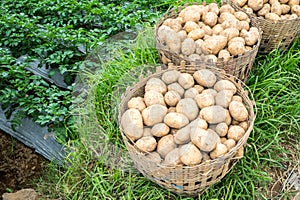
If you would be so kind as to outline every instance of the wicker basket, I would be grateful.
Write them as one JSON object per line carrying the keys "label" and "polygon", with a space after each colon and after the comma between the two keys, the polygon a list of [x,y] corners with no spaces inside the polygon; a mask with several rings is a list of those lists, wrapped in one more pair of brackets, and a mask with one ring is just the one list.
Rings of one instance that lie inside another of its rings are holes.
{"label": "wicker basket", "polygon": [[222,0],[225,2],[229,4],[236,9],[244,12],[248,14],[251,20],[255,22],[263,32],[260,46],[258,51],[261,53],[268,53],[275,49],[287,50],[295,39],[297,38],[300,32],[300,17],[293,19],[285,20],[281,20],[277,22],[273,22],[273,21],[262,18],[260,18],[251,13],[247,13],[246,10],[241,8],[236,4],[233,2],[229,0]]}
{"label": "wicker basket", "polygon": [[[244,55],[232,56],[227,62],[220,58],[218,58],[218,62],[214,63],[216,67],[225,70],[226,73],[233,75],[244,82],[246,82],[258,51],[260,45],[262,32],[261,33],[258,42],[254,45],[252,51],[247,51]],[[206,62],[202,60],[200,60],[193,62],[187,57],[180,56],[180,55],[167,49],[162,43],[159,39],[158,34],[158,29],[163,23],[167,18],[176,18],[181,11],[189,5],[181,6],[172,9],[166,12],[156,25],[155,28],[156,47],[158,51],[161,64],[167,64],[171,62],[179,66],[182,60],[186,61],[187,64],[200,64],[198,63],[210,64],[210,61]],[[258,25],[253,21],[251,21],[251,26],[258,28]],[[199,5],[199,3],[193,3],[193,5]],[[201,4],[206,5],[206,1]]]}
{"label": "wicker basket", "polygon": [[[239,151],[243,151],[251,131],[252,131],[255,117],[254,110],[253,110],[255,103],[249,99],[247,91],[242,88],[243,82],[237,79],[233,76],[225,73],[217,68],[205,66],[206,65],[199,66],[184,65],[180,66],[173,66],[166,70],[160,70],[156,73],[144,79],[140,79],[140,81],[132,87],[127,89],[127,91],[123,94],[119,108],[118,122],[122,136],[130,156],[134,163],[136,168],[147,178],[164,188],[172,192],[183,195],[194,196],[202,193],[211,185],[221,180],[232,168],[242,156],[237,155]],[[209,69],[215,73],[219,80],[224,79],[229,80],[235,84],[237,88],[237,93],[242,97],[243,101],[247,108],[249,113],[248,122],[248,129],[243,137],[239,141],[236,146],[223,156],[216,159],[203,162],[195,166],[185,166],[181,165],[175,166],[167,166],[154,162],[147,153],[143,153],[136,149],[133,142],[126,137],[120,124],[121,117],[126,110],[128,109],[127,104],[132,97],[143,96],[144,94],[144,90],[147,80],[153,77],[157,77],[160,78],[165,71],[176,69],[183,73],[183,72],[192,74],[196,71],[204,68]]]}

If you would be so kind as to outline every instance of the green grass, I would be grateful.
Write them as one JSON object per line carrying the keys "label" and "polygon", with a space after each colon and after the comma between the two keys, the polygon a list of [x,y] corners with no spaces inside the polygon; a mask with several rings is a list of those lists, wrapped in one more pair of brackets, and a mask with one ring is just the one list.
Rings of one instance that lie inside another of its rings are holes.
{"label": "green grass", "polygon": [[[136,73],[146,75],[147,68],[154,73],[155,68],[147,65],[158,65],[158,56],[154,47],[153,34],[150,29],[139,35],[136,41],[119,44],[117,49],[112,43],[106,43],[94,52],[86,64],[94,67],[93,70],[83,72],[79,76],[84,85],[88,86],[86,90],[87,98],[76,105],[74,112],[76,116],[78,130],[81,135],[81,141],[76,142],[76,148],[70,144],[72,152],[67,159],[68,163],[62,167],[51,165],[39,183],[39,188],[46,197],[69,199],[165,199],[190,199],[171,193],[148,180],[139,173],[133,166],[123,144],[116,120],[119,99],[126,87],[130,85],[137,80]],[[300,40],[298,39],[289,50],[284,52],[277,50],[265,55],[258,55],[247,84],[253,94],[257,108],[257,115],[254,128],[248,140],[244,156],[226,176],[218,183],[212,186],[196,199],[291,199],[294,193],[293,189],[286,191],[280,191],[275,196],[271,196],[272,185],[277,181],[272,174],[278,171],[286,172],[285,166],[295,167],[300,157],[298,146],[300,135],[300,68],[299,64],[300,56]],[[97,53],[105,46],[112,52],[110,58],[104,62]]]}

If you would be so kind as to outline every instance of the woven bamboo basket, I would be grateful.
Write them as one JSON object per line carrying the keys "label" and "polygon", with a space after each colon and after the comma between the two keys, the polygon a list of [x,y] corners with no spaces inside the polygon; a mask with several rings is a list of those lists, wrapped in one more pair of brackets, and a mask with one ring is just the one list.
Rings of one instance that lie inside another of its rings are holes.
{"label": "woven bamboo basket", "polygon": [[273,21],[258,17],[253,14],[248,12],[244,9],[243,9],[233,2],[229,0],[222,0],[225,2],[229,4],[236,9],[244,12],[247,13],[251,20],[255,22],[263,32],[261,42],[259,49],[259,53],[268,53],[275,49],[287,50],[291,45],[295,39],[299,36],[300,30],[300,17],[293,19],[281,20],[277,22],[273,22]]}
{"label": "woven bamboo basket", "polygon": [[[252,50],[246,52],[245,54],[236,56],[231,56],[229,60],[225,62],[222,58],[218,58],[217,62],[214,63],[216,67],[225,70],[226,73],[233,75],[244,82],[246,82],[252,67],[260,45],[261,41],[262,31],[261,33],[258,42],[254,45]],[[209,64],[214,61],[209,60],[205,61],[203,59],[192,62],[189,58],[176,53],[169,50],[163,45],[158,36],[158,29],[163,23],[166,19],[171,18],[176,18],[181,11],[185,8],[190,5],[206,5],[206,1],[201,4],[197,3],[187,4],[185,6],[181,6],[173,8],[165,13],[163,17],[159,20],[155,27],[155,31],[156,47],[157,48],[161,64],[167,64],[171,62],[177,65],[180,65],[180,63],[183,59],[187,64],[196,64],[200,63]],[[260,28],[256,22],[251,20],[250,23],[251,27],[255,27]],[[206,56],[200,55],[204,58]]]}
{"label": "woven bamboo basket", "polygon": [[[255,104],[249,97],[247,91],[243,89],[244,83],[233,76],[223,72],[225,71],[213,67],[202,65],[201,66],[187,65],[182,64],[181,66],[170,65],[168,70],[159,70],[146,78],[141,78],[139,82],[132,87],[128,88],[126,92],[123,94],[119,108],[118,122],[123,139],[130,156],[133,161],[136,168],[147,178],[162,187],[174,193],[187,196],[193,196],[198,195],[205,191],[211,185],[220,181],[233,167],[242,156],[240,156],[241,151],[243,152],[246,143],[254,124],[255,116],[254,112]],[[223,156],[213,160],[206,161],[194,166],[185,166],[181,165],[173,166],[168,166],[154,162],[149,153],[143,153],[136,148],[134,142],[127,138],[120,124],[121,117],[126,110],[128,109],[127,104],[132,97],[143,96],[146,83],[152,77],[160,78],[165,71],[176,69],[183,73],[183,72],[192,74],[199,69],[205,69],[205,68],[214,72],[218,78],[218,80],[225,79],[234,83],[237,88],[237,93],[242,97],[243,101],[247,108],[249,114],[248,121],[248,129],[243,137],[238,142],[236,146]]]}

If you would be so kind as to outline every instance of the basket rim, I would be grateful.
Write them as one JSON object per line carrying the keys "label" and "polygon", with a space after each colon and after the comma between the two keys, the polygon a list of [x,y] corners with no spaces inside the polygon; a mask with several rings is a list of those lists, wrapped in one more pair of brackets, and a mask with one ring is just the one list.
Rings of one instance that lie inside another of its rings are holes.
{"label": "basket rim", "polygon": [[[234,83],[238,90],[237,92],[238,94],[242,92],[244,96],[242,96],[244,104],[247,104],[246,107],[249,113],[249,117],[248,121],[249,125],[247,130],[244,135],[231,150],[224,155],[215,159],[202,162],[199,164],[191,166],[183,165],[167,165],[155,163],[158,167],[165,168],[174,169],[178,168],[187,169],[202,167],[216,163],[221,162],[229,158],[232,159],[239,159],[243,157],[234,157],[234,155],[237,151],[241,147],[246,145],[251,132],[253,130],[254,122],[256,117],[257,109],[253,96],[250,90],[245,83],[234,76],[223,72],[223,70],[211,66],[191,65],[184,65],[184,67],[194,67],[195,70],[204,69],[214,70],[220,74],[216,74],[216,76],[222,75],[229,78],[225,79]],[[121,100],[118,111],[118,123],[121,134],[124,142],[129,145],[136,150],[133,152],[146,157],[147,159],[146,155],[150,154],[152,152],[142,152],[135,147],[135,142],[129,139],[125,134],[120,122],[121,122],[121,117],[123,113],[120,112],[124,103],[126,95],[145,86],[146,82],[151,78],[156,77],[161,75],[165,72],[173,70],[178,70],[181,66],[172,66],[167,69],[162,71],[159,66],[156,73],[150,75],[145,78],[140,78],[139,82],[134,84],[133,86],[127,88],[125,93],[122,95]],[[149,159],[149,163],[153,161]],[[249,93],[251,98],[248,97]],[[246,91],[243,87],[246,87]],[[137,88],[137,86],[141,86]]]}

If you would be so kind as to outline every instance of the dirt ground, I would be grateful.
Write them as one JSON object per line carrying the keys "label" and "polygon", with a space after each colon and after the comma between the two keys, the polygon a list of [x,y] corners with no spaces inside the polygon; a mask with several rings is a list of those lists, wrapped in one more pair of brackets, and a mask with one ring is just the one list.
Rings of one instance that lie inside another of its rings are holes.
{"label": "dirt ground", "polygon": [[48,161],[41,156],[35,153],[33,149],[29,148],[23,144],[14,139],[9,135],[4,133],[0,130],[0,200],[3,193],[8,192],[14,192],[20,189],[25,188],[35,188],[33,180],[39,177],[42,173],[42,170]]}

